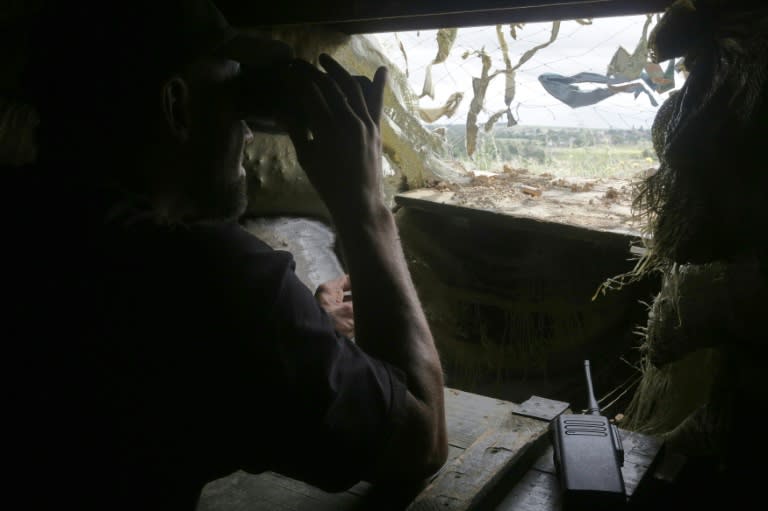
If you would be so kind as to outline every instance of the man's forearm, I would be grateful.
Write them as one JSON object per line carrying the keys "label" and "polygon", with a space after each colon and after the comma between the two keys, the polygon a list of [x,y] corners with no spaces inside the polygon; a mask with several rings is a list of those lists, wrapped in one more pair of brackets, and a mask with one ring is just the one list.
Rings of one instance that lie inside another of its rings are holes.
{"label": "man's forearm", "polygon": [[363,208],[361,214],[343,217],[347,223],[336,223],[348,262],[354,298],[356,341],[368,353],[406,372],[408,390],[405,407],[405,420],[378,462],[376,477],[381,481],[411,481],[427,477],[439,469],[447,457],[447,438],[443,397],[443,377],[439,357],[427,322],[411,279],[403,253],[393,215],[378,200],[373,208]]}
{"label": "man's forearm", "polygon": [[308,63],[297,62],[292,72],[300,85],[297,90],[305,115],[286,119],[290,136],[302,167],[332,214],[346,254],[354,299],[355,338],[360,347],[369,354],[400,369],[406,374],[408,391],[398,417],[394,421],[390,444],[383,447],[374,471],[378,480],[410,480],[425,477],[447,458],[442,370],[430,331],[408,271],[399,241],[393,216],[381,201],[381,148],[380,123],[387,72],[383,66],[377,70],[365,96],[358,81],[328,55],[321,55],[320,62],[328,73],[322,73]]}
{"label": "man's forearm", "polygon": [[418,400],[429,401],[438,393],[442,399],[442,375],[438,354],[427,322],[411,279],[398,237],[396,225],[393,216],[384,205],[373,207],[371,212],[337,225],[349,268],[353,288],[356,337],[358,344],[368,353],[390,363],[404,371],[408,377],[410,390]]}

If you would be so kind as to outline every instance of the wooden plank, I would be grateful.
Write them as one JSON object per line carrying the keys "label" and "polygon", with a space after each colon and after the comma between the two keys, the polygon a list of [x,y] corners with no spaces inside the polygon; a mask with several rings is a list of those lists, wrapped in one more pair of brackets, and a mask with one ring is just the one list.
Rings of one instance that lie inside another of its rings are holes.
{"label": "wooden plank", "polygon": [[454,192],[446,192],[429,189],[419,189],[395,195],[395,204],[429,212],[463,218],[467,221],[475,220],[494,225],[513,227],[518,230],[539,233],[544,232],[557,237],[597,242],[601,244],[612,245],[626,249],[631,241],[638,239],[639,234],[620,229],[597,229],[568,224],[520,214],[514,215],[500,211],[483,210],[459,205],[452,203]]}
{"label": "wooden plank", "polygon": [[[372,485],[362,481],[345,492],[330,494],[304,483],[270,472],[255,474],[237,473],[213,482],[206,486],[197,511],[284,510],[350,511],[354,510],[371,509],[375,503],[371,502]],[[505,417],[512,416],[513,403],[453,389],[445,388],[445,397],[449,444],[449,459],[438,477],[472,444],[490,428],[501,425]]]}
{"label": "wooden plank", "polygon": [[254,475],[243,472],[238,472],[230,476],[217,480],[206,486],[196,511],[354,511],[360,509],[360,497],[347,492],[331,494],[299,481],[271,472]]}
{"label": "wooden plank", "polygon": [[[466,450],[449,444],[449,449],[448,458],[443,468],[432,478],[435,479],[441,473],[457,458]],[[368,495],[372,489],[372,484],[365,482],[360,482],[348,490],[346,492],[362,497]]]}
{"label": "wooden plank", "polygon": [[620,430],[621,437],[625,452],[625,460],[622,471],[628,496],[633,495],[637,489],[644,481],[652,476],[654,466],[658,459],[658,455],[663,443],[662,439],[658,437],[645,435],[624,430]]}
{"label": "wooden plank", "polygon": [[[497,511],[559,511],[558,488],[548,433],[549,417],[562,412],[563,403],[534,396],[523,404],[517,404],[467,392],[445,388],[445,397],[450,452],[447,464],[412,502],[392,505],[370,484],[362,482],[344,492],[331,494],[301,482],[270,472],[255,475],[239,472],[206,485],[197,511],[371,511],[386,510],[430,511],[439,509],[444,511],[467,510],[496,506]],[[628,494],[632,494],[645,477],[650,477],[661,443],[659,439],[622,430],[622,438],[626,454],[623,472]],[[539,414],[539,419],[523,415]]]}
{"label": "wooden plank", "polygon": [[485,432],[490,428],[498,427],[513,411],[515,404],[510,402],[454,389],[446,388],[444,392],[447,423],[447,433],[450,445],[464,449],[471,445]]}
{"label": "wooden plank", "polygon": [[555,468],[553,456],[553,449],[551,443],[551,437],[549,440],[549,444],[543,452],[533,464],[531,468],[538,471],[545,472],[551,474],[555,474]]}
{"label": "wooden plank", "polygon": [[620,16],[662,11],[673,0],[509,0],[502,2],[495,0],[434,0],[414,2],[406,2],[395,0],[337,0],[330,10],[325,2],[308,3],[300,9],[289,3],[272,3],[266,8],[255,2],[244,0],[218,0],[217,4],[232,24],[238,26],[256,27],[267,25],[325,24],[336,30],[348,33],[361,33],[435,29],[446,27],[469,27],[512,23],[548,21],[558,19],[591,18],[606,16]]}
{"label": "wooden plank", "polygon": [[532,469],[526,473],[503,500],[495,507],[495,511],[555,511],[561,508],[558,483],[557,479],[553,474]]}
{"label": "wooden plank", "polygon": [[361,481],[351,488],[347,490],[347,492],[357,496],[361,497],[369,493],[370,493],[372,486],[369,482]]}
{"label": "wooden plank", "polygon": [[539,420],[514,415],[510,413],[498,427],[492,427],[484,433],[436,479],[420,493],[408,507],[406,511],[430,511],[434,510],[453,511],[470,510],[488,498],[496,483],[505,478],[515,469],[526,468],[546,437],[547,423]]}

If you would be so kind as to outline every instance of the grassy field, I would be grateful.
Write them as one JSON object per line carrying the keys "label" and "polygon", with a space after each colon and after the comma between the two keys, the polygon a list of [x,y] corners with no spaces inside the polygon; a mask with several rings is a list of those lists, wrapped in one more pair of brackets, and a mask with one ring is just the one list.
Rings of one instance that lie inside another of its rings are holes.
{"label": "grassy field", "polygon": [[545,150],[547,157],[543,162],[530,158],[520,160],[516,163],[535,173],[548,172],[559,177],[574,177],[597,178],[609,177],[622,178],[632,178],[646,170],[657,166],[658,162],[649,148],[633,145],[597,145],[588,147],[566,148],[549,148]]}
{"label": "grassy field", "polygon": [[495,172],[502,172],[505,165],[516,169],[523,168],[536,174],[549,173],[556,177],[613,178],[631,179],[637,177],[647,170],[658,166],[658,161],[652,151],[647,147],[636,145],[620,145],[602,144],[584,147],[560,147],[542,148],[543,153],[538,153],[532,156],[512,155],[507,158],[489,157],[479,154],[473,160],[461,159],[462,164],[468,169],[472,169]]}
{"label": "grassy field", "polygon": [[606,130],[571,128],[551,128],[519,127],[497,130],[491,135],[479,134],[476,150],[471,159],[466,155],[463,127],[451,126],[448,143],[450,149],[445,156],[459,161],[468,169],[501,172],[505,165],[515,168],[525,168],[534,173],[548,173],[558,177],[607,178],[633,178],[651,168],[656,168],[658,164],[648,130]]}

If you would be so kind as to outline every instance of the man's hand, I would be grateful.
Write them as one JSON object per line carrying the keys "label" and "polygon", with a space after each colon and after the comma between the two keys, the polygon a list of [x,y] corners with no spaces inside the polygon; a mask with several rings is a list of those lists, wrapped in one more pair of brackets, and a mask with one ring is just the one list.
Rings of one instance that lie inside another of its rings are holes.
{"label": "man's hand", "polygon": [[315,297],[319,304],[326,310],[333,320],[336,331],[341,334],[349,338],[354,338],[354,323],[353,306],[350,295],[344,294],[352,289],[348,274],[335,279],[324,283],[319,286],[315,293]]}
{"label": "man's hand", "polygon": [[326,74],[304,61],[296,61],[292,68],[292,83],[303,110],[302,118],[285,119],[300,164],[337,222],[354,222],[382,204],[381,181],[381,152],[380,123],[387,72],[386,67],[379,67],[372,82],[365,77],[354,77],[328,55],[321,55],[320,62],[327,72]]}

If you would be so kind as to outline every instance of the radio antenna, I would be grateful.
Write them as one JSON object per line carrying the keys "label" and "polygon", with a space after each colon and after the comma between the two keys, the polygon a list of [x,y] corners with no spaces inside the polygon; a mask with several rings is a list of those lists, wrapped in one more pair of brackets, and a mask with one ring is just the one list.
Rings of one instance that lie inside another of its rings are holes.
{"label": "radio antenna", "polygon": [[588,397],[588,408],[587,413],[593,415],[600,415],[600,409],[594,394],[590,368],[590,364],[589,360],[584,360],[584,368],[586,377]]}

